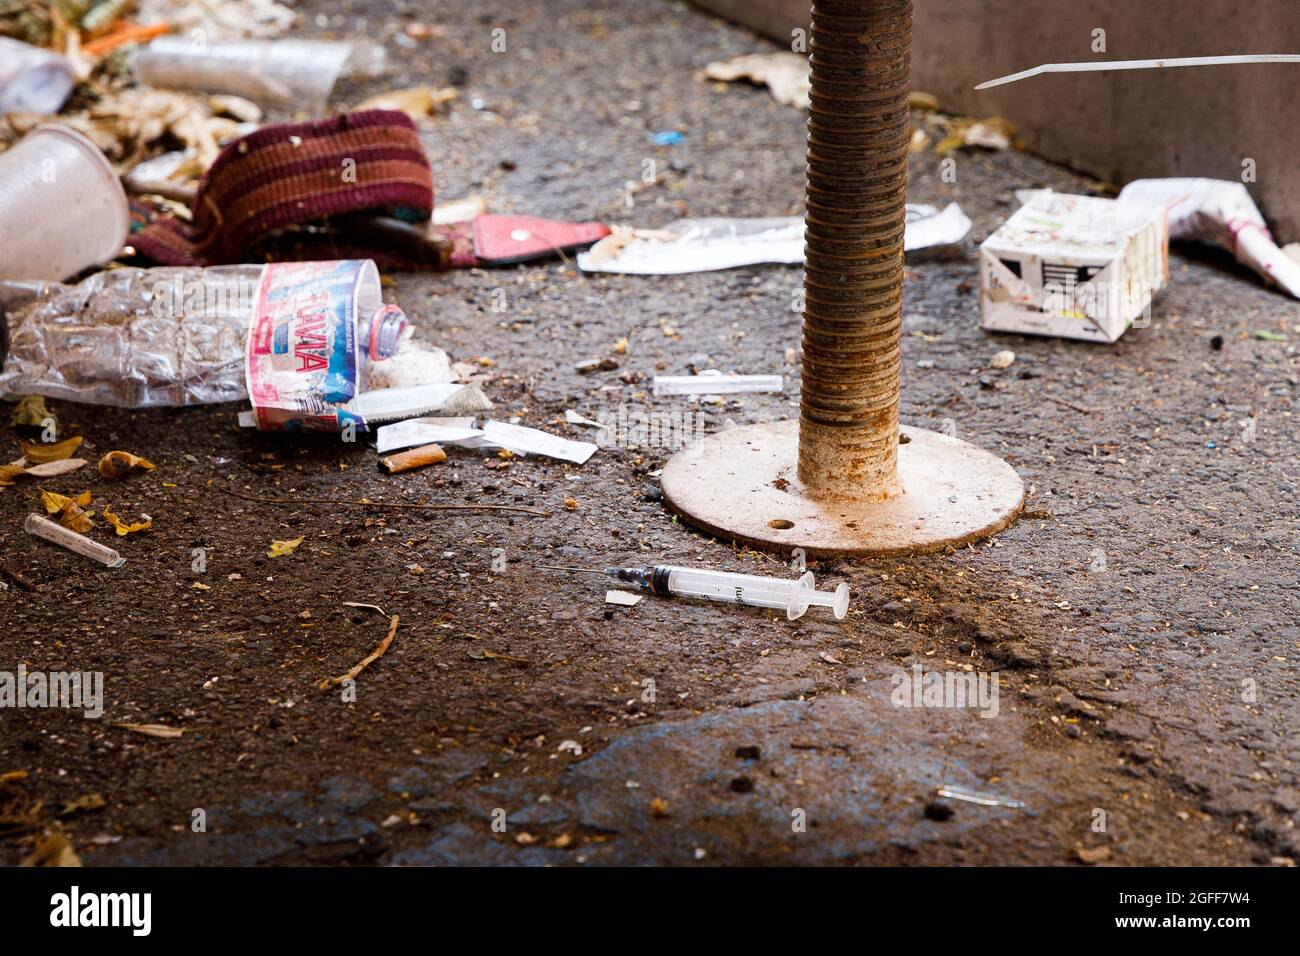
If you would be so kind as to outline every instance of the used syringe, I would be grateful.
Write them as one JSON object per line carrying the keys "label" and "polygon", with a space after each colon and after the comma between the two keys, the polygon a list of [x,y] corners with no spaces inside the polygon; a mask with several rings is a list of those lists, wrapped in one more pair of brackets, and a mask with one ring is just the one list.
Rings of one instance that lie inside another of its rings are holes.
{"label": "used syringe", "polygon": [[661,595],[691,597],[754,606],[784,609],[790,621],[801,617],[811,605],[831,608],[836,619],[843,619],[847,612],[850,597],[848,585],[842,582],[833,592],[816,591],[813,572],[807,572],[794,580],[664,565],[657,565],[651,568],[619,567],[596,569],[538,565],[543,569],[601,574],[644,588]]}

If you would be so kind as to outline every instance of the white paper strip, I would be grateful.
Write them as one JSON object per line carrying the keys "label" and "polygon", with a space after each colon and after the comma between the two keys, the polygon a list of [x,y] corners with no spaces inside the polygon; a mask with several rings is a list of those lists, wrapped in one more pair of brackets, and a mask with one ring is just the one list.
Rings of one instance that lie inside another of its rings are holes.
{"label": "white paper strip", "polygon": [[573,441],[551,435],[536,429],[490,420],[484,426],[484,434],[489,441],[518,454],[537,454],[579,464],[584,464],[599,447],[594,443]]}

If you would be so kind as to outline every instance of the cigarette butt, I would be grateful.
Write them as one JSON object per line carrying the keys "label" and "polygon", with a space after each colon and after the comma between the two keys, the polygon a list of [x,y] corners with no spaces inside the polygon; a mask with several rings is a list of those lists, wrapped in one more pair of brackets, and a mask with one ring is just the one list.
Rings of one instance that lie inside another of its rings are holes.
{"label": "cigarette butt", "polygon": [[381,466],[389,475],[411,470],[444,461],[447,455],[439,445],[434,443],[379,458]]}

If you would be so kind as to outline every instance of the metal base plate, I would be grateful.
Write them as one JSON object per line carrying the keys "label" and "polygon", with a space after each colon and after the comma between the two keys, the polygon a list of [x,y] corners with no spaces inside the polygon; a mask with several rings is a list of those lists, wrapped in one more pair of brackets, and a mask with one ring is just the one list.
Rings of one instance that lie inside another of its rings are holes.
{"label": "metal base plate", "polygon": [[1015,519],[1024,503],[1024,483],[1003,459],[956,439],[929,431],[903,426],[900,432],[910,440],[899,445],[898,477],[905,493],[883,502],[809,497],[796,477],[798,421],[788,420],[729,429],[697,441],[675,454],[666,464],[661,479],[663,495],[670,508],[688,522],[722,539],[783,552],[802,547],[808,557],[847,555],[901,555],[936,551],[963,545],[1001,531]]}

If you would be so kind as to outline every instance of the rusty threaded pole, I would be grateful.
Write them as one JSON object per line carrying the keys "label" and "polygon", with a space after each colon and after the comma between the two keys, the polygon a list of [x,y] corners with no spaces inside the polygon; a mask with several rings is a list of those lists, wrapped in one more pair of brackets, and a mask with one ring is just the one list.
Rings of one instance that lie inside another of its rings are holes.
{"label": "rusty threaded pole", "polygon": [[910,80],[911,0],[816,0],[811,16],[811,107],[809,124],[802,379],[798,476],[812,496],[881,500],[897,493],[898,415]]}

